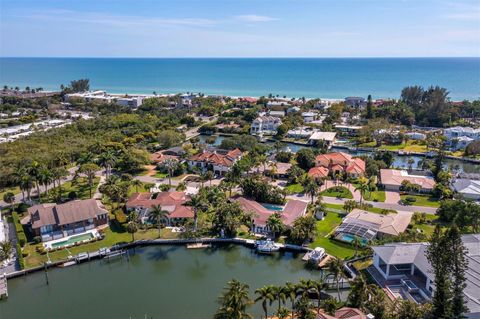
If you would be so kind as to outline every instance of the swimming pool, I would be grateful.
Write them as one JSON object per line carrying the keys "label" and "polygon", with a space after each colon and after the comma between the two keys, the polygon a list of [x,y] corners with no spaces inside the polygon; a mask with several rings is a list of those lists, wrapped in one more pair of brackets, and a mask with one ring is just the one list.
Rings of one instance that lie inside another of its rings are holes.
{"label": "swimming pool", "polygon": [[365,246],[368,242],[367,240],[363,238],[357,237],[354,235],[346,233],[342,233],[337,236],[337,239],[348,243],[352,243],[355,239],[355,238],[359,238],[362,246]]}
{"label": "swimming pool", "polygon": [[268,210],[275,211],[283,211],[283,206],[276,205],[270,204],[268,204],[264,203],[266,204],[261,204],[262,206]]}
{"label": "swimming pool", "polygon": [[72,245],[78,242],[81,242],[93,239],[94,237],[95,236],[91,233],[85,233],[87,234],[83,234],[71,237],[66,240],[53,243],[51,245],[52,248],[57,248]]}

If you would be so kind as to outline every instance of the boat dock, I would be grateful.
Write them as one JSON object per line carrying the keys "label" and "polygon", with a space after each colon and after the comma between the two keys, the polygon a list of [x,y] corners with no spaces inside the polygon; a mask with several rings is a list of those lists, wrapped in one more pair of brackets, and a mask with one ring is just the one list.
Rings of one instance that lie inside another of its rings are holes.
{"label": "boat dock", "polygon": [[0,278],[0,299],[3,299],[8,297],[8,290],[7,283],[7,279],[5,275],[1,275]]}

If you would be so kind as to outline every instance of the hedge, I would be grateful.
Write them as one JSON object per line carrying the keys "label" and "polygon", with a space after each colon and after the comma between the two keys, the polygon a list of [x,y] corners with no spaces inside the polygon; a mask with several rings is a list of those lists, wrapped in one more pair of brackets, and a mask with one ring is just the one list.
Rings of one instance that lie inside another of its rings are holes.
{"label": "hedge", "polygon": [[24,247],[27,242],[27,240],[23,227],[20,222],[18,214],[15,212],[13,212],[12,215],[16,231],[18,240],[19,244],[20,242],[21,247]]}
{"label": "hedge", "polygon": [[23,256],[21,247],[19,243],[17,243],[16,248],[17,252],[17,256],[19,264],[21,269],[25,269],[25,263],[24,258]]}

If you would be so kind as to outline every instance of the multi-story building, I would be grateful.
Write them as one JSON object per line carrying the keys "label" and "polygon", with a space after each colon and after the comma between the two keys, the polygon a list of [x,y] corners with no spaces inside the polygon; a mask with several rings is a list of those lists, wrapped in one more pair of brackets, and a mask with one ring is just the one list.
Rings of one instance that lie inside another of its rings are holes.
{"label": "multi-story building", "polygon": [[277,129],[282,123],[281,119],[279,117],[269,116],[258,116],[252,123],[250,130],[251,134],[256,135],[272,135],[276,134],[277,130]]}

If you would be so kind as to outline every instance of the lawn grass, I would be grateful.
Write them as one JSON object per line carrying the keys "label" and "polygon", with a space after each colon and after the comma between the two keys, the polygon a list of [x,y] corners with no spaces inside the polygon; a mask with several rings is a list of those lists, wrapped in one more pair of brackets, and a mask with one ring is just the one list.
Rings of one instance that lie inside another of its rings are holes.
{"label": "lawn grass", "polygon": [[336,197],[349,199],[353,199],[353,195],[350,190],[343,186],[335,186],[330,188],[329,188],[321,192],[320,195],[330,197]]}
{"label": "lawn grass", "polygon": [[10,187],[2,188],[0,190],[0,201],[3,201],[3,197],[6,193],[11,192],[14,194],[22,193],[19,187],[17,186],[14,187]]}
{"label": "lawn grass", "polygon": [[404,200],[408,197],[412,197],[416,198],[416,201],[411,203],[411,205],[416,206],[436,207],[434,208],[440,207],[440,202],[438,198],[434,197],[431,195],[400,195],[401,199]]}
{"label": "lawn grass", "polygon": [[[72,255],[76,255],[83,252],[92,252],[97,251],[101,248],[106,247],[110,247],[118,243],[130,242],[132,239],[132,235],[126,231],[123,225],[120,225],[113,221],[110,226],[104,230],[105,238],[101,240],[68,248]],[[24,247],[23,252],[28,252],[28,256],[25,259],[26,268],[36,267],[45,263],[48,259],[47,254],[41,254],[36,251],[36,247],[43,244],[37,244],[29,243]],[[145,230],[138,229],[140,230],[135,234],[135,240],[148,239],[154,239],[158,238],[158,228],[150,228]],[[69,252],[65,249],[47,253],[52,262],[68,258]],[[161,237],[168,239],[177,238],[178,234],[162,228]]]}
{"label": "lawn grass", "polygon": [[427,152],[427,150],[426,145],[418,144],[418,141],[409,140],[405,143],[394,145],[384,145],[380,146],[380,149],[394,151],[402,150],[408,152]]}
{"label": "lawn grass", "polygon": [[298,184],[291,184],[285,187],[286,190],[289,194],[302,193],[304,189],[303,186],[297,183]]}
{"label": "lawn grass", "polygon": [[[317,222],[317,237],[314,242],[309,245],[311,248],[320,247],[324,248],[327,253],[336,257],[345,258],[353,256],[355,252],[354,248],[350,245],[333,240],[327,237],[326,236],[332,232],[334,228],[340,224],[342,219],[341,214],[335,213],[328,210],[324,220]],[[334,205],[337,206],[342,206],[340,205]]]}
{"label": "lawn grass", "polygon": [[376,190],[378,191],[369,192],[365,194],[364,193],[363,199],[368,201],[385,202],[386,194],[385,196],[385,191],[381,190]]}
{"label": "lawn grass", "polygon": [[[76,182],[68,181],[61,185],[62,197],[63,199],[68,198],[68,194],[73,191],[75,192],[77,196],[76,199],[87,199],[91,198],[90,195],[90,189],[88,183],[87,178],[83,177],[79,177]],[[45,203],[52,202],[56,202],[58,198],[59,187],[56,187],[56,189],[49,189],[48,196],[44,193],[41,194],[41,202]],[[97,177],[93,180],[92,191],[92,197],[95,192],[101,178]],[[43,189],[41,187],[41,192]]]}

